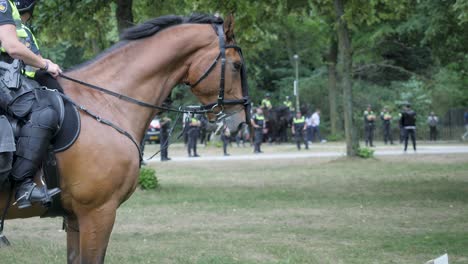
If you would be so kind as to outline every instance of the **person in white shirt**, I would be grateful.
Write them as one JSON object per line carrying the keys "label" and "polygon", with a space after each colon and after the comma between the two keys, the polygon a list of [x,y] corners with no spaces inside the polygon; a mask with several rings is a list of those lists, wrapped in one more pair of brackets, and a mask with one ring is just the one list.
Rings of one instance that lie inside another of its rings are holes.
{"label": "person in white shirt", "polygon": [[320,123],[320,113],[321,113],[320,109],[316,109],[316,110],[309,119],[307,123],[308,128],[310,126],[311,133],[310,134],[310,141],[314,141],[315,137],[317,136],[318,141],[323,143],[326,142],[321,136],[319,127]]}
{"label": "person in white shirt", "polygon": [[430,112],[430,115],[428,116],[427,123],[429,125],[430,131],[430,141],[436,141],[437,137],[437,126],[439,121],[438,117],[433,113],[435,112]]}

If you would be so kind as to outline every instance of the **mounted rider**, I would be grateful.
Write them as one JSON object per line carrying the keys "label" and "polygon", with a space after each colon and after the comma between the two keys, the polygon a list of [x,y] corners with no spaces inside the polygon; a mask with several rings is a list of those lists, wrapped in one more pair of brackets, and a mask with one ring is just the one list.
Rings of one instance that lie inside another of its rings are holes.
{"label": "mounted rider", "polygon": [[[16,148],[16,158],[11,171],[11,178],[16,186],[16,203],[20,209],[30,207],[32,202],[43,202],[61,191],[57,188],[48,190],[35,184],[33,178],[40,166],[42,158],[46,153],[52,137],[58,126],[58,113],[46,101],[37,99],[34,92],[35,88],[40,87],[38,83],[26,77],[26,70],[30,78],[34,76],[34,68],[44,70],[56,78],[61,72],[60,67],[51,61],[43,58],[38,53],[37,44],[32,44],[34,37],[23,25],[32,15],[36,0],[17,0],[13,2],[9,0],[0,0],[0,42],[1,46],[0,65],[0,110],[23,124],[19,132]],[[23,69],[23,63],[31,67]]]}
{"label": "mounted rider", "polygon": [[270,110],[272,109],[271,97],[270,93],[266,93],[265,96],[265,97],[261,102],[261,106],[263,109]]}
{"label": "mounted rider", "polygon": [[289,96],[286,96],[284,102],[283,100],[283,105],[287,107],[290,112],[294,112],[295,110],[294,105],[293,107],[293,102],[291,101]]}

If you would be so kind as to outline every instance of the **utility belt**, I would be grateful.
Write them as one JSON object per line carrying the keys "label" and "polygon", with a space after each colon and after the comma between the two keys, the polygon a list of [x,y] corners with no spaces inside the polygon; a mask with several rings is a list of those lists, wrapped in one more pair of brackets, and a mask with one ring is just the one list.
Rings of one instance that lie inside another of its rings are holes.
{"label": "utility belt", "polygon": [[[8,111],[9,106],[18,98],[24,94],[33,91],[36,85],[32,81],[28,81],[26,77],[22,76],[22,73],[24,69],[24,65],[22,61],[16,59],[9,63],[3,60],[0,60],[0,106],[3,110]],[[1,55],[5,58],[8,58],[4,55]]]}

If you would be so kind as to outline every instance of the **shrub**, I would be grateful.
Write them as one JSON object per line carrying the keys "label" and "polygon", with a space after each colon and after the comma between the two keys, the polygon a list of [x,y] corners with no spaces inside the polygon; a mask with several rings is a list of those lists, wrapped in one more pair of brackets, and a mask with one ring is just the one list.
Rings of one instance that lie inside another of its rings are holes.
{"label": "shrub", "polygon": [[359,148],[357,154],[360,157],[365,159],[370,158],[372,158],[374,155],[374,150],[373,150],[369,148],[365,147],[363,148]]}
{"label": "shrub", "polygon": [[331,142],[340,141],[344,140],[344,138],[345,138],[343,133],[339,133],[335,134],[331,134],[327,136],[327,140]]}
{"label": "shrub", "polygon": [[160,185],[156,176],[156,172],[153,168],[147,167],[142,167],[140,170],[138,182],[141,188],[147,190],[151,189],[155,189]]}

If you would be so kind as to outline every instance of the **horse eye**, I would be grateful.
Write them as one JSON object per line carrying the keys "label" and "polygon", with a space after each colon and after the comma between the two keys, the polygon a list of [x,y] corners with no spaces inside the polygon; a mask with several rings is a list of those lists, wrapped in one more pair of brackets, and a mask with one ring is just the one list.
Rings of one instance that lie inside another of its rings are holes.
{"label": "horse eye", "polygon": [[242,67],[242,63],[240,62],[234,62],[233,65],[233,69],[236,71],[240,71],[241,67]]}

